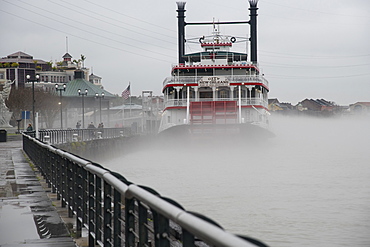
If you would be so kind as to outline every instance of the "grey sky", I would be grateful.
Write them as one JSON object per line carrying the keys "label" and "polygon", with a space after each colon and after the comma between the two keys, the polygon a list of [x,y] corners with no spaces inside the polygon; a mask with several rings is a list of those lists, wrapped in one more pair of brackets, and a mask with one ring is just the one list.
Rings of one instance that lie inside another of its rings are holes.
{"label": "grey sky", "polygon": [[[172,0],[150,1],[146,0],[127,1],[109,0],[105,1],[87,0],[76,1],[66,0],[0,0],[0,9],[1,37],[0,56],[4,57],[14,52],[21,51],[28,53],[38,59],[49,61],[61,61],[66,49],[66,36],[68,36],[68,52],[77,60],[81,54],[86,56],[85,66],[93,69],[94,74],[101,76],[106,90],[119,95],[131,81],[132,95],[140,95],[142,90],[152,90],[156,95],[160,95],[164,78],[170,75],[171,65],[177,62],[177,24],[176,1]],[[277,98],[281,101],[295,104],[306,98],[323,98],[341,104],[350,104],[359,101],[370,101],[370,34],[368,30],[370,23],[370,2],[366,0],[279,0],[260,0],[258,6],[258,57],[261,69],[270,83],[270,98]],[[249,20],[248,0],[223,1],[219,0],[188,0],[186,6],[186,20],[190,22],[220,20],[220,21]],[[221,26],[221,32],[235,36],[245,36],[249,34],[249,25]],[[193,38],[211,34],[211,27],[186,27],[187,38]],[[187,43],[188,52],[199,51],[196,46]],[[239,45],[235,51],[246,51],[245,45]]]}

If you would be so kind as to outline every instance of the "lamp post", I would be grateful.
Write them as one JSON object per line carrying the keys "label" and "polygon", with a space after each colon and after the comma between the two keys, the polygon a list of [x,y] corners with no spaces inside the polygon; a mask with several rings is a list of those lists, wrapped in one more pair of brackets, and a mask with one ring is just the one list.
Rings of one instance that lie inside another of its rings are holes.
{"label": "lamp post", "polygon": [[55,88],[58,93],[59,90],[60,94],[60,113],[61,125],[61,129],[63,129],[62,111],[62,92],[66,90],[66,84],[63,84],[61,88],[60,89],[58,83],[57,85],[56,83]]}
{"label": "lamp post", "polygon": [[[35,124],[35,99],[34,88],[34,84],[35,80],[38,82],[39,80],[39,76],[40,75],[36,74],[35,79],[34,81],[33,79],[32,82],[32,119],[34,126]],[[26,75],[27,81],[27,82],[31,82],[30,81],[31,76],[30,75]]]}
{"label": "lamp post", "polygon": [[100,96],[97,92],[95,95],[96,98],[99,99],[99,107],[100,119],[100,123],[102,123],[102,119],[101,106],[102,98],[104,98],[104,94],[105,95],[103,91]]}
{"label": "lamp post", "polygon": [[78,89],[79,96],[82,96],[82,126],[83,130],[85,128],[84,125],[85,127],[84,122],[84,96],[87,96],[88,90],[89,89],[85,89],[85,92],[83,93],[82,94],[81,89]]}

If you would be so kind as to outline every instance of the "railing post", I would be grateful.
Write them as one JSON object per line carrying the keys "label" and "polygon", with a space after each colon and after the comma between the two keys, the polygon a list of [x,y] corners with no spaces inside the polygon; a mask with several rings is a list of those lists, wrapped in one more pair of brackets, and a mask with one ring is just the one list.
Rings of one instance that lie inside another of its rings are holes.
{"label": "railing post", "polygon": [[51,191],[52,193],[56,193],[56,189],[57,183],[56,185],[57,177],[57,168],[56,164],[58,159],[58,154],[54,153],[52,153],[52,162],[49,164],[51,168]]}
{"label": "railing post", "polygon": [[154,230],[155,242],[155,247],[170,247],[169,236],[169,219],[166,218],[155,211],[153,211]]}
{"label": "railing post", "polygon": [[140,241],[139,247],[149,246],[148,231],[147,226],[146,226],[148,222],[148,211],[146,207],[142,205],[141,201],[139,204],[139,223],[138,221],[139,229],[139,243]]}
{"label": "railing post", "polygon": [[134,233],[135,229],[135,218],[134,214],[135,210],[135,202],[134,198],[129,198],[131,199],[126,198],[125,201],[125,232],[126,246],[135,246],[135,237]]}
{"label": "railing post", "polygon": [[115,188],[114,191],[114,207],[113,226],[113,236],[114,240],[113,242],[113,246],[121,246],[121,220],[122,216],[121,209],[121,195]]}
{"label": "railing post", "polygon": [[101,178],[97,176],[96,175],[95,182],[95,191],[96,201],[95,199],[96,221],[95,231],[96,237],[96,242],[101,241],[102,237],[101,231],[103,227],[102,224],[102,210],[101,206],[102,196],[102,189],[101,191],[102,185]]}
{"label": "railing post", "polygon": [[111,185],[104,181],[104,246],[108,247],[112,246],[112,205],[111,207],[112,199],[112,190]]}
{"label": "railing post", "polygon": [[95,197],[94,199],[95,179],[95,175],[90,172],[88,172],[89,182],[88,189],[89,187],[89,197],[88,206],[89,210],[88,224],[89,228],[88,233],[88,241],[89,247],[94,247],[96,243],[96,238],[93,237],[96,236],[98,229],[96,226],[95,219],[97,219],[96,215],[96,211],[94,209],[94,205]]}
{"label": "railing post", "polygon": [[65,159],[62,161],[61,174],[61,192],[60,190],[61,196],[61,206],[62,208],[66,207],[66,203],[68,199],[68,193],[67,189],[68,179],[67,173],[68,175],[68,161],[69,160]]}
{"label": "railing post", "polygon": [[56,166],[56,188],[57,200],[60,200],[61,196],[62,184],[61,177],[62,179],[62,167],[63,159],[64,158],[60,157],[57,159]]}
{"label": "railing post", "polygon": [[77,238],[81,237],[82,231],[82,223],[83,217],[82,213],[83,205],[81,204],[85,203],[82,201],[83,191],[83,185],[82,187],[83,179],[81,172],[82,168],[78,165],[77,164],[73,164],[75,167],[74,171],[75,190],[75,202],[74,206],[76,213],[76,236]]}
{"label": "railing post", "polygon": [[67,183],[67,187],[68,203],[68,217],[71,218],[73,217],[73,181],[73,176],[72,165],[74,165],[70,162],[68,162],[68,166],[67,179],[68,179]]}
{"label": "railing post", "polygon": [[194,241],[195,239],[193,234],[189,233],[186,229],[182,229],[182,238],[183,246],[190,247],[195,247]]}
{"label": "railing post", "polygon": [[88,173],[86,169],[82,168],[81,170],[82,182],[82,222],[85,223],[88,221],[88,194],[88,188],[89,190],[88,184],[89,182]]}

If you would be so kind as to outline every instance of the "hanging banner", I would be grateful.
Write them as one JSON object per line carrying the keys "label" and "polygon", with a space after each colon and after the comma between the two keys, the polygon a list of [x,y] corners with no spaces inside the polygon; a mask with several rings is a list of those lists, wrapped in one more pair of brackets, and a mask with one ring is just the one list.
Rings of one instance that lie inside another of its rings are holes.
{"label": "hanging banner", "polygon": [[22,111],[22,119],[30,119],[30,111]]}

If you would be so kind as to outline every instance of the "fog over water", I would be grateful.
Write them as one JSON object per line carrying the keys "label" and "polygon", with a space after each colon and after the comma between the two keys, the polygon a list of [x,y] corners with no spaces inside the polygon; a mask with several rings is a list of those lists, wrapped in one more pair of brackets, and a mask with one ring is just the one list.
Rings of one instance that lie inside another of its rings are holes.
{"label": "fog over water", "polygon": [[244,144],[222,141],[215,144],[189,144],[180,139],[176,140],[177,145],[169,144],[153,145],[119,157],[102,164],[111,169],[119,172],[129,180],[137,184],[146,185],[155,189],[162,195],[174,199],[190,211],[194,211],[210,217],[230,232],[255,237],[272,246],[279,247],[302,246],[370,246],[370,119],[361,119],[345,118],[331,119],[296,117],[283,117],[271,116],[271,125],[277,137],[261,143]]}

